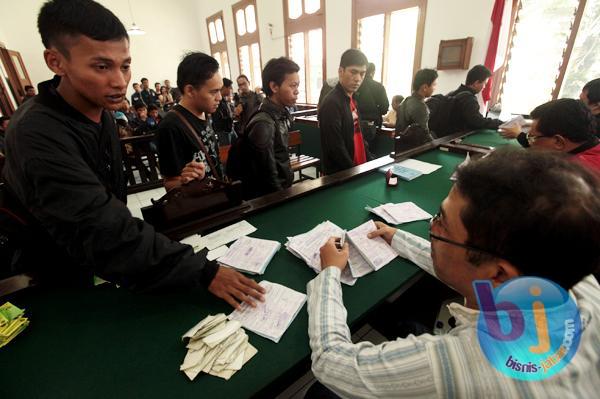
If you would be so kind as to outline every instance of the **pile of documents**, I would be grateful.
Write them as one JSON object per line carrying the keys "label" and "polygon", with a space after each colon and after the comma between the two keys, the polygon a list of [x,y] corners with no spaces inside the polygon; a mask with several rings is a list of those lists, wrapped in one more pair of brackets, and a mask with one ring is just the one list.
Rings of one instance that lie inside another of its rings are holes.
{"label": "pile of documents", "polygon": [[415,221],[431,219],[432,215],[422,209],[412,202],[396,203],[389,203],[378,206],[375,209],[366,205],[365,210],[373,213],[385,220],[387,223],[396,225]]}
{"label": "pile of documents", "polygon": [[0,347],[2,347],[8,343],[29,325],[29,320],[24,315],[24,310],[15,306],[9,302],[7,302],[0,307]]}
{"label": "pile of documents", "polygon": [[330,237],[339,237],[345,235],[349,244],[349,266],[343,272],[341,276],[341,282],[348,285],[354,285],[357,278],[378,270],[393,260],[398,255],[380,236],[370,240],[367,235],[377,229],[375,223],[370,220],[352,230],[346,232],[338,226],[329,221],[325,221],[306,233],[292,237],[288,237],[286,247],[291,253],[305,261],[315,272],[320,273],[321,269],[320,249]]}
{"label": "pile of documents", "polygon": [[248,341],[248,337],[238,321],[228,321],[224,313],[212,316],[208,316],[183,335],[182,340],[189,339],[187,345],[188,351],[180,368],[192,381],[201,371],[227,380],[258,352]]}
{"label": "pile of documents", "polygon": [[429,174],[441,168],[441,165],[433,164],[413,159],[407,159],[400,162],[384,166],[378,170],[386,174],[391,169],[393,174],[404,180],[409,181],[414,179],[424,174]]}
{"label": "pile of documents", "polygon": [[197,234],[182,239],[180,243],[191,245],[196,253],[206,248],[208,249],[207,260],[214,260],[226,254],[229,248],[225,244],[231,242],[256,231],[257,229],[245,220],[243,220],[234,224],[204,236]]}
{"label": "pile of documents", "polygon": [[223,265],[234,268],[240,271],[255,274],[263,274],[267,266],[275,254],[280,249],[281,244],[276,241],[255,238],[251,237],[243,236],[236,241],[229,249],[226,254],[218,258],[218,262]]}
{"label": "pile of documents", "polygon": [[295,318],[306,301],[306,295],[279,284],[263,280],[259,283],[266,291],[264,295],[265,302],[257,302],[257,307],[252,307],[243,302],[240,310],[236,310],[227,317],[231,320],[238,322],[245,328],[263,337],[278,343],[285,332]]}

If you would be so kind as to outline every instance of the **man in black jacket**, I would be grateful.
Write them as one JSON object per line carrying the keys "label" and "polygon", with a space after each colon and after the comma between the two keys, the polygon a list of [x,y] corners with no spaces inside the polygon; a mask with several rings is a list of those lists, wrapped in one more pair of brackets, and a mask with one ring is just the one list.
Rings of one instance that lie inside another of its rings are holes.
{"label": "man in black jacket", "polygon": [[221,99],[216,111],[212,115],[212,122],[213,128],[219,139],[219,145],[222,146],[231,145],[237,136],[233,129],[233,110],[231,104],[231,98],[233,90],[233,82],[227,78],[223,78],[223,86],[221,89]]}
{"label": "man in black jacket", "polygon": [[[375,72],[375,65],[369,62],[365,78],[356,94],[356,99],[358,108],[361,118],[361,129],[366,143],[369,147],[374,140],[377,132],[377,128],[382,125],[382,117],[388,112],[389,102],[385,87],[380,83],[373,79]],[[367,155],[371,155],[368,151]]]}
{"label": "man in black jacket", "polygon": [[368,62],[366,56],[360,51],[356,49],[348,49],[342,55],[338,71],[339,81],[335,88],[326,95],[318,111],[321,142],[321,161],[324,174],[332,174],[366,162],[366,152],[360,125],[359,113],[353,96],[359,88],[365,76]]}
{"label": "man in black jacket", "polygon": [[[458,89],[449,93],[448,96],[457,96],[453,108],[453,118],[455,125],[455,130],[459,131],[481,129],[497,129],[503,122],[497,119],[489,118],[484,117],[479,111],[480,107],[476,95],[482,91],[491,75],[490,70],[483,65],[476,65],[468,72],[465,84],[461,84]],[[456,95],[463,92],[470,93],[470,95],[464,95],[458,96]]]}
{"label": "man in black jacket", "polygon": [[46,1],[38,17],[38,27],[45,47],[44,56],[47,66],[56,74],[55,78],[38,85],[40,95],[19,108],[7,133],[7,160],[4,177],[10,191],[27,212],[34,238],[25,244],[22,255],[29,258],[31,267],[35,267],[42,280],[53,279],[55,283],[89,285],[94,274],[127,288],[137,291],[171,290],[205,286],[215,295],[239,308],[239,301],[253,302],[252,297],[260,298],[263,291],[255,282],[232,270],[207,261],[205,251],[195,254],[190,246],[181,244],[155,232],[151,225],[132,217],[125,204],[126,194],[119,142],[115,125],[109,111],[117,109],[122,103],[130,77],[129,39],[123,25],[113,13],[92,0]]}
{"label": "man in black jacket", "polygon": [[[288,133],[292,119],[286,107],[292,107],[297,101],[299,82],[299,66],[289,58],[282,57],[268,61],[262,73],[263,90],[267,97],[246,126],[245,137],[241,138],[241,151],[243,162],[242,178],[244,197],[250,199],[290,187],[293,181],[293,174],[291,170],[288,146]],[[230,158],[229,162],[240,162]]]}
{"label": "man in black jacket", "polygon": [[265,96],[258,94],[250,88],[250,83],[248,77],[242,73],[236,80],[239,93],[234,97],[235,105],[234,113],[239,122],[237,126],[239,134],[243,134],[245,130],[245,127],[251,117],[258,108]]}

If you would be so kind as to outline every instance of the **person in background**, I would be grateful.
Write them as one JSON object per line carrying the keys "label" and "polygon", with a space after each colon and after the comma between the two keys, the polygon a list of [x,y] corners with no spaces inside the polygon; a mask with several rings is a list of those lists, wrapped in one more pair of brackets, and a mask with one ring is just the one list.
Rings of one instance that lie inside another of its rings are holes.
{"label": "person in background", "polygon": [[25,87],[24,85],[25,94],[22,99],[22,103],[23,103],[36,96],[36,91],[34,87],[30,85],[26,85]]}
{"label": "person in background", "polygon": [[131,96],[131,103],[133,107],[135,107],[139,105],[146,105],[146,104],[143,99],[141,94],[142,90],[139,83],[136,83],[138,82],[132,84],[134,92]]}
{"label": "person in background", "polygon": [[590,110],[592,114],[595,118],[596,124],[596,128],[595,133],[597,137],[600,137],[600,77],[585,84],[580,94],[580,99]]}
{"label": "person in background", "polygon": [[148,107],[142,104],[138,104],[135,108],[136,114],[136,118],[128,122],[134,136],[146,135],[156,128],[156,123],[153,119],[148,117]]}
{"label": "person in background", "polygon": [[400,95],[396,95],[392,97],[392,102],[391,106],[392,108],[383,118],[383,126],[388,127],[394,128],[396,125],[397,116],[397,112],[401,104],[404,99],[404,97]]}
{"label": "person in background", "polygon": [[370,153],[369,148],[372,144],[377,134],[377,128],[382,126],[382,116],[388,111],[389,103],[387,93],[384,86],[373,79],[375,72],[375,65],[369,62],[365,78],[360,87],[356,93],[356,99],[357,105],[361,118],[361,129],[367,148],[367,155],[370,160],[374,156]]}
{"label": "person in background", "polygon": [[160,115],[159,107],[155,105],[150,105],[148,108],[148,119],[152,121],[150,122],[153,123],[153,128],[156,128],[160,123],[162,119]]}
{"label": "person in background", "polygon": [[397,134],[403,132],[410,124],[417,124],[428,133],[429,131],[428,121],[429,119],[429,110],[425,102],[427,98],[432,96],[436,89],[438,74],[436,70],[430,69],[421,69],[416,74],[413,80],[412,87],[413,91],[411,95],[404,99],[399,108],[397,114],[397,120],[395,129]]}
{"label": "person in background", "polygon": [[161,86],[160,82],[155,82],[154,86],[154,90],[157,95],[160,94],[161,90],[160,91],[161,87]]}
{"label": "person in background", "polygon": [[238,120],[238,133],[243,134],[247,122],[257,109],[265,97],[250,89],[250,84],[247,76],[242,73],[236,80],[238,87],[238,95],[234,97],[235,103],[235,107],[234,114]]}
{"label": "person in background", "polygon": [[219,139],[219,146],[231,145],[237,137],[233,125],[233,111],[232,106],[233,82],[227,78],[223,78],[223,86],[221,90],[221,99],[218,108],[212,115],[212,126]]}
{"label": "person in background", "polygon": [[320,131],[322,156],[321,160],[324,174],[332,174],[365,163],[367,158],[363,136],[361,129],[359,112],[353,96],[359,88],[366,74],[368,62],[366,56],[358,49],[348,49],[342,54],[338,70],[338,83],[333,90],[325,96],[318,111],[318,118]]}
{"label": "person in background", "polygon": [[161,108],[165,111],[167,111],[174,105],[174,101],[169,89],[165,86],[160,87],[160,93],[158,97],[160,104]]}
{"label": "person in background", "polygon": [[157,93],[152,89],[149,86],[149,82],[147,78],[142,78],[141,81],[142,88],[141,93],[142,98],[144,103],[148,106],[152,104],[159,104]]}
{"label": "person in background", "polygon": [[4,150],[5,144],[5,133],[8,128],[9,123],[10,121],[10,117],[6,116],[0,116],[0,153],[2,154],[6,151]]}

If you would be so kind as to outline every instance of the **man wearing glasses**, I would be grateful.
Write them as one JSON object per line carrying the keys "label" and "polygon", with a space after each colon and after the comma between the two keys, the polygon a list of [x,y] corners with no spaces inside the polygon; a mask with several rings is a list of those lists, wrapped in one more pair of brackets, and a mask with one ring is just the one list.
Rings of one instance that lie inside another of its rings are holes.
{"label": "man wearing glasses", "polygon": [[[511,149],[498,151],[487,157],[458,169],[456,183],[442,203],[439,212],[430,222],[430,241],[377,222],[377,228],[369,238],[381,236],[403,257],[413,262],[464,296],[464,305],[452,304],[448,307],[458,325],[447,334],[438,336],[425,334],[376,345],[367,342],[351,343],[340,283],[340,275],[348,260],[348,245],[338,250],[332,237],[321,249],[322,272],[307,285],[310,341],[312,352],[312,369],[319,382],[343,397],[523,397],[594,397],[600,381],[600,286],[592,274],[600,265],[600,185],[596,176],[577,164],[547,153]],[[580,313],[586,317],[578,351],[567,366],[550,379],[539,381],[520,381],[501,374],[488,362],[479,346],[477,334],[478,303],[472,284],[476,280],[488,280],[494,287],[519,276],[535,276],[548,279],[568,290],[575,299]]]}

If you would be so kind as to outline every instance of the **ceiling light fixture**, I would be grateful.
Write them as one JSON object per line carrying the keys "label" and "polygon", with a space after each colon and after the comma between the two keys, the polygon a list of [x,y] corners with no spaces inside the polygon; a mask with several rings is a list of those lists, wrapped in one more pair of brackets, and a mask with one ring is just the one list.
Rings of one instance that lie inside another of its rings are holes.
{"label": "ceiling light fixture", "polygon": [[137,36],[146,34],[146,32],[140,27],[136,25],[131,6],[130,0],[128,0],[128,2],[132,23],[131,27],[126,32],[130,35]]}

